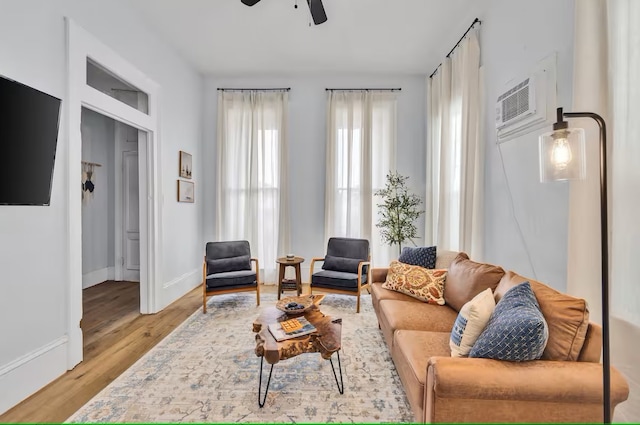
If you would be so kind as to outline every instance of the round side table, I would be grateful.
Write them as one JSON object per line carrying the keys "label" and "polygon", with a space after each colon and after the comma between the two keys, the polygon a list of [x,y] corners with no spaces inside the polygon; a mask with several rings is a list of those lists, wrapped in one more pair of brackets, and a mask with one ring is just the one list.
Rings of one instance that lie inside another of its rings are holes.
{"label": "round side table", "polygon": [[[279,264],[278,285],[278,301],[280,298],[283,290],[291,290],[295,289],[297,291],[297,295],[300,296],[302,290],[301,273],[300,264],[305,261],[303,257],[296,256],[292,259],[288,259],[287,257],[280,257],[275,261]],[[293,267],[295,270],[295,288],[291,288],[283,287],[283,283],[286,267]]]}

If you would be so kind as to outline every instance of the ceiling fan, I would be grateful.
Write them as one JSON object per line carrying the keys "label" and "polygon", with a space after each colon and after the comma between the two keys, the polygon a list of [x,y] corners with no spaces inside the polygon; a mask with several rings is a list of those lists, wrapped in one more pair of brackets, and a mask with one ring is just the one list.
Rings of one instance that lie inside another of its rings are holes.
{"label": "ceiling fan", "polygon": [[[309,7],[312,18],[315,25],[318,25],[327,21],[327,17],[321,0],[306,0]],[[261,0],[241,0],[242,3],[248,6],[253,6]],[[297,8],[297,3],[295,7]]]}

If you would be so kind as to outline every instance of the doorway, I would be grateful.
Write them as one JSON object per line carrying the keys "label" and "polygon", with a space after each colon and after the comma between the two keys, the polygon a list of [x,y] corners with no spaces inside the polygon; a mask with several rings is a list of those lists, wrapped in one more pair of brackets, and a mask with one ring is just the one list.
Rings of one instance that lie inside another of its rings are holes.
{"label": "doorway", "polygon": [[138,144],[138,129],[86,108],[82,108],[81,119],[82,153],[82,285],[83,315],[82,326],[84,351],[97,347],[96,338],[113,332],[124,323],[134,319],[140,315],[140,230]]}
{"label": "doorway", "polygon": [[[140,298],[139,309],[142,314],[158,312],[158,291],[156,287],[162,280],[160,267],[162,230],[161,181],[158,111],[160,86],[70,19],[66,17],[67,41],[67,59],[68,79],[65,110],[68,147],[66,154],[66,171],[69,239],[66,246],[69,274],[68,278],[67,331],[67,368],[72,369],[83,360],[83,338],[80,326],[83,314],[82,301],[82,200],[78,193],[78,181],[82,158],[81,113],[83,107],[143,131],[138,131],[139,219]],[[123,92],[132,88],[141,94],[134,105],[117,96],[109,95],[99,86],[93,87],[88,82],[91,65],[96,65],[125,85]]]}

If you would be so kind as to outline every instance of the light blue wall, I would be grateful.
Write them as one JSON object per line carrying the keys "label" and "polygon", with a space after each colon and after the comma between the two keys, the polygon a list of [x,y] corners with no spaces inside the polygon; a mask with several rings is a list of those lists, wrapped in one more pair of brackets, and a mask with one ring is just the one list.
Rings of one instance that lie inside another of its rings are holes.
{"label": "light blue wall", "polygon": [[[539,61],[551,54],[557,53],[557,104],[571,107],[572,82],[574,1],[570,0],[548,0],[532,1],[494,0],[480,18],[483,22],[480,33],[481,49],[481,62],[484,67],[485,83],[485,140],[486,144],[485,175],[485,233],[484,260],[495,263],[529,277],[538,279],[562,291],[566,289],[567,234],[568,212],[568,183],[539,183],[537,136],[550,129],[538,130],[500,145],[504,162],[504,172],[497,141],[495,126],[495,101],[507,82],[534,69]],[[516,217],[522,230],[522,238],[516,223]],[[509,186],[513,197],[513,208],[509,193]]]}

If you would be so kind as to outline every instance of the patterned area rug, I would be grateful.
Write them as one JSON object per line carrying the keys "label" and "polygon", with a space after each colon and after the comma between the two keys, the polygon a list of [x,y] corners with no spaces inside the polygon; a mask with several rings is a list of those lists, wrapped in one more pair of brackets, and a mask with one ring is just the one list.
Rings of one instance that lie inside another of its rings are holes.
{"label": "patterned area rug", "polygon": [[[343,319],[341,357],[345,388],[344,395],[339,394],[329,361],[323,360],[318,353],[304,354],[275,364],[265,407],[259,409],[257,391],[260,360],[254,353],[255,339],[251,324],[263,307],[275,305],[276,294],[261,294],[261,307],[255,307],[255,294],[241,293],[211,297],[206,316],[199,309],[179,327],[71,417],[68,422],[287,422],[412,422],[413,415],[378,326],[369,295],[363,296],[361,314],[355,314],[355,297],[328,294],[321,304],[321,309],[325,314]],[[268,367],[265,362],[263,386],[268,375]]]}

